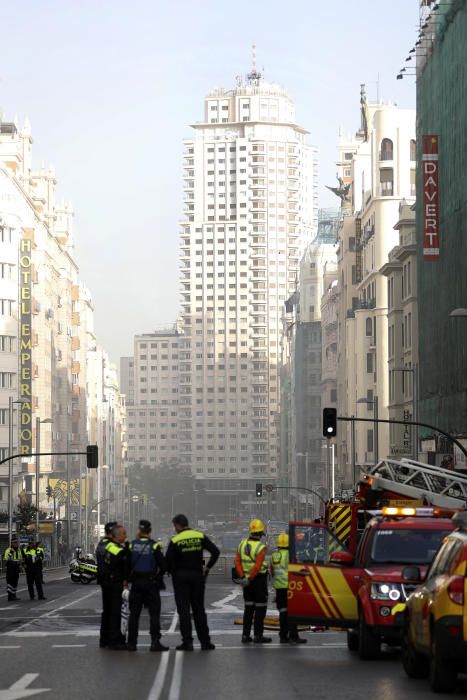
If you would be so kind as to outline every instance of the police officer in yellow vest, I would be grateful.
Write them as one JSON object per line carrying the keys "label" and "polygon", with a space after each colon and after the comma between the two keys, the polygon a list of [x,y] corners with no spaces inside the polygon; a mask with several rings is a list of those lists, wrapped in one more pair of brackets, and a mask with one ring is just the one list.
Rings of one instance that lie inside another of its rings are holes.
{"label": "police officer in yellow vest", "polygon": [[306,643],[307,640],[300,638],[298,634],[297,625],[288,625],[287,598],[288,591],[289,537],[285,532],[278,535],[276,542],[277,549],[272,554],[270,560],[270,569],[273,585],[276,595],[276,604],[279,614],[279,635],[281,643],[300,644]]}
{"label": "police officer in yellow vest", "polygon": [[[249,537],[241,541],[238,547],[235,562],[235,566],[237,574],[243,587],[244,605],[243,628],[242,643],[247,644],[253,642],[259,644],[270,643],[273,639],[264,636],[264,621],[266,616],[268,595],[266,552],[266,546],[260,541],[266,532],[263,522],[257,518],[250,522],[249,529]],[[251,628],[254,622],[254,639],[251,638]]]}
{"label": "police officer in yellow vest", "polygon": [[[219,557],[220,552],[216,545],[203,533],[189,527],[187,516],[178,513],[172,520],[176,533],[171,539],[166,553],[166,563],[168,571],[172,576],[175,599],[179,616],[182,639],[182,643],[175,648],[180,651],[193,651],[193,641],[190,611],[191,609],[197,634],[202,650],[214,650],[215,646],[211,642],[204,602],[205,586],[207,576]],[[211,555],[205,567],[203,561],[203,551],[208,551]]]}
{"label": "police officer in yellow vest", "polygon": [[35,586],[39,600],[45,600],[42,584],[42,563],[44,556],[44,551],[35,538],[31,538],[27,547],[23,547],[22,554],[26,571],[26,575],[29,595],[31,600],[34,600],[35,596],[34,586]]}
{"label": "police officer in yellow vest", "polygon": [[6,561],[6,580],[8,601],[14,601],[21,600],[16,596],[20,570],[23,561],[22,553],[19,548],[17,539],[12,539],[11,546],[6,549],[4,555],[4,561]]}

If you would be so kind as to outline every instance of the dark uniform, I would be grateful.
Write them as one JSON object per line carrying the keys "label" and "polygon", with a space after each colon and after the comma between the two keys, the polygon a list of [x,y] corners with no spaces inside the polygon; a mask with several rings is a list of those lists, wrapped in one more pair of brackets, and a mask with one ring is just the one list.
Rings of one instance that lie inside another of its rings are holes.
{"label": "dark uniform", "polygon": [[201,532],[186,527],[172,537],[167,551],[166,558],[167,567],[172,576],[176,603],[180,621],[180,628],[184,646],[188,650],[192,647],[193,639],[190,613],[191,609],[198,638],[203,648],[209,648],[210,638],[206,614],[204,606],[205,576],[203,570],[203,550],[208,551],[211,555],[206,568],[211,569],[218,559],[220,552],[216,545]]}
{"label": "dark uniform", "polygon": [[38,597],[41,601],[45,599],[43,592],[42,581],[42,563],[44,556],[44,550],[38,544],[30,543],[27,547],[23,548],[22,553],[26,571],[26,576],[29,595],[32,601],[35,597],[34,585],[37,590]]}
{"label": "dark uniform", "polygon": [[121,610],[123,583],[127,580],[128,572],[128,548],[111,540],[105,545],[100,578],[100,583],[102,591],[102,610],[100,634],[100,647],[108,647],[117,649],[126,648],[125,641],[120,629],[121,619]]}
{"label": "dark uniform", "polygon": [[6,580],[8,601],[20,600],[16,596],[20,570],[23,560],[22,553],[17,543],[12,543],[12,546],[6,549],[4,555],[4,561],[6,561]]}
{"label": "dark uniform", "polygon": [[141,536],[130,543],[130,553],[129,564],[130,568],[129,579],[131,583],[129,602],[130,614],[128,628],[128,650],[135,650],[137,644],[139,620],[143,605],[147,608],[150,620],[151,650],[156,651],[163,651],[167,649],[160,644],[161,631],[160,624],[161,602],[159,589],[162,583],[162,578],[165,568],[165,562],[160,543],[153,540],[146,536]]}

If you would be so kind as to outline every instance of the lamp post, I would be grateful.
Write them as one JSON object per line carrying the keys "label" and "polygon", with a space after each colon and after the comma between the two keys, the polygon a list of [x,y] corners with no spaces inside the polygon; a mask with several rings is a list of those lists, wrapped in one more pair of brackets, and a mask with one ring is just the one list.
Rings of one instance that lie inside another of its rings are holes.
{"label": "lamp post", "polygon": [[54,423],[50,417],[43,420],[36,416],[35,429],[36,427],[36,438],[35,477],[35,496],[36,518],[36,537],[39,538],[39,514],[40,496],[39,492],[40,476],[40,424],[49,424]]}
{"label": "lamp post", "polygon": [[375,461],[375,464],[377,464],[379,459],[379,451],[378,428],[378,397],[374,396],[373,400],[366,398],[361,398],[357,400],[357,404],[365,404],[373,406],[374,426],[374,440],[373,449]]}
{"label": "lamp post", "polygon": [[459,307],[450,312],[449,317],[454,318],[467,318],[467,308],[465,308]]}
{"label": "lamp post", "polygon": [[[8,461],[8,477],[9,475],[8,484],[8,537],[9,547],[11,545],[13,526],[13,460]],[[9,426],[8,441],[8,455],[10,458],[13,454],[13,420],[14,404],[23,404],[28,402],[23,399],[14,400],[12,396],[9,396],[9,407],[8,411],[9,421],[8,428]]]}
{"label": "lamp post", "polygon": [[[304,457],[305,459],[305,488],[308,489],[309,487],[309,473],[308,464],[309,454],[310,453],[307,452],[303,453],[296,453],[296,457]],[[308,515],[308,493],[306,494],[305,511],[305,519],[307,519]]]}

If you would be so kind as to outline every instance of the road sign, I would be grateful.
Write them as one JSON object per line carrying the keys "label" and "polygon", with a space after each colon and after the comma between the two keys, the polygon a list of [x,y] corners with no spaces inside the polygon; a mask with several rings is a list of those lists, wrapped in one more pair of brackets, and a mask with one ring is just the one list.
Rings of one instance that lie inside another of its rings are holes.
{"label": "road sign", "polygon": [[78,519],[78,514],[75,512],[70,512],[70,520],[76,522]]}

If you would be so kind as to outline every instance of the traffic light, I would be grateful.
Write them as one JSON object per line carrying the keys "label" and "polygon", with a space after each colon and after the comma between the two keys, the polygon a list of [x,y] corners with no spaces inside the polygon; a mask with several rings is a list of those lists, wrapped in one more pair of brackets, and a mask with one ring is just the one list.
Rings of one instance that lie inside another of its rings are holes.
{"label": "traffic light", "polygon": [[337,432],[337,409],[328,407],[323,409],[323,436],[327,438],[331,438],[336,436]]}
{"label": "traffic light", "polygon": [[46,494],[49,499],[52,497],[52,489],[50,485],[47,485],[46,488]]}
{"label": "traffic light", "polygon": [[256,497],[258,498],[262,497],[263,493],[263,487],[262,483],[256,483]]}
{"label": "traffic light", "polygon": [[87,469],[98,469],[98,445],[88,445],[86,449],[87,463]]}

